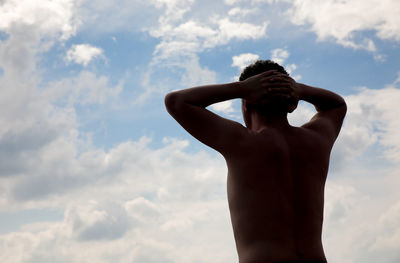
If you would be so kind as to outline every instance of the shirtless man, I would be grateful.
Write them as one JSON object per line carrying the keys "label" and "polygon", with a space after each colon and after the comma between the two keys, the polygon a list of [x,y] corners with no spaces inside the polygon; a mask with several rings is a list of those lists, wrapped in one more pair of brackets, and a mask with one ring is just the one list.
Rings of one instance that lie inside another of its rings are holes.
{"label": "shirtless man", "polygon": [[[170,92],[165,99],[166,106],[169,112],[183,128],[200,141],[218,151],[224,156],[228,168],[227,191],[232,224],[240,263],[261,262],[265,263],[288,262],[327,262],[324,253],[321,238],[323,219],[324,187],[328,171],[330,152],[341,128],[346,111],[346,104],[342,97],[330,91],[301,84],[294,81],[281,66],[269,60],[257,62],[247,67],[240,76],[240,81],[227,84],[211,85]],[[242,110],[246,127],[236,122],[220,117],[205,108],[211,104],[237,98],[242,98]],[[311,120],[300,127],[293,127],[288,123],[287,113],[295,110],[299,99],[314,104],[317,112]]]}

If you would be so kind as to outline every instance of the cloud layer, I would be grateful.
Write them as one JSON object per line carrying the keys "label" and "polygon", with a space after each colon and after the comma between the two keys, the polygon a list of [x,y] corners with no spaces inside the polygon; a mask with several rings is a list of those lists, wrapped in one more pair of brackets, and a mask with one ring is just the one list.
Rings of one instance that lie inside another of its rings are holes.
{"label": "cloud layer", "polygon": [[[39,2],[7,0],[0,5],[0,30],[6,35],[0,39],[0,88],[0,212],[5,213],[46,209],[63,214],[63,219],[33,222],[0,235],[0,262],[28,262],[233,262],[237,260],[225,193],[226,167],[221,156],[204,151],[193,151],[188,141],[175,138],[164,138],[161,146],[155,147],[151,138],[145,136],[140,139],[122,141],[104,150],[93,143],[90,132],[83,131],[79,110],[116,103],[126,87],[123,80],[113,84],[112,75],[96,71],[96,58],[108,59],[105,47],[75,43],[74,35],[92,30],[98,35],[122,32],[144,32],[156,43],[146,71],[142,76],[143,94],[131,100],[146,102],[155,98],[154,94],[164,93],[180,86],[191,86],[219,82],[219,74],[200,60],[200,54],[222,47],[229,49],[229,44],[266,39],[273,24],[264,13],[265,7],[279,6],[281,21],[304,26],[325,41],[332,39],[342,45],[378,53],[374,38],[360,34],[371,29],[380,40],[400,41],[397,1],[305,1],[251,1],[233,0],[205,4],[192,0],[117,1],[112,3],[104,0],[86,1],[63,0]],[[394,76],[394,81],[381,89],[361,88],[346,97],[348,112],[343,129],[332,154],[331,172],[327,183],[324,237],[327,255],[331,262],[398,262],[400,258],[399,195],[397,189],[399,182],[400,141],[397,134],[400,127],[397,106],[400,96],[400,76]],[[44,80],[45,69],[41,59],[54,48],[61,48],[60,62],[65,60],[85,66],[48,82]],[[271,48],[271,57],[293,72],[300,68],[287,47]],[[262,55],[240,50],[226,61],[239,69]],[[290,120],[293,125],[301,125],[315,113],[311,106],[301,104]],[[231,102],[215,105],[213,110],[234,115],[240,113],[239,107]],[[169,82],[160,75],[175,73],[177,77]]]}

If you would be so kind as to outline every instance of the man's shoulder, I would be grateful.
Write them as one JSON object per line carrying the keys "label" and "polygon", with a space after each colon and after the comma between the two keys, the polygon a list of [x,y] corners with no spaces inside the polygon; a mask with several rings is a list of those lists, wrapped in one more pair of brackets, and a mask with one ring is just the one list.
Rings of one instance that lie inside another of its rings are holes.
{"label": "man's shoulder", "polygon": [[318,148],[325,147],[329,148],[332,146],[330,138],[323,133],[323,132],[312,129],[310,129],[306,127],[293,127],[293,128],[289,136],[286,137],[288,142],[289,143],[290,143],[292,147],[296,145],[301,145],[301,146],[314,148],[315,147],[320,147]]}
{"label": "man's shoulder", "polygon": [[232,141],[226,146],[226,150],[223,155],[229,155],[237,153],[241,156],[246,153],[251,154],[263,152],[261,153],[265,154],[269,152],[277,154],[279,152],[283,153],[286,152],[290,152],[294,150],[299,150],[301,151],[316,148],[325,148],[329,150],[331,145],[329,143],[322,134],[311,129],[292,126],[287,129],[280,129],[268,128],[257,131],[253,131],[246,129],[237,140]]}
{"label": "man's shoulder", "polygon": [[275,129],[273,128],[264,130],[261,134],[262,134],[264,138],[268,138],[270,140],[274,142],[275,141],[284,140],[288,142],[290,142],[294,140],[299,143],[304,142],[306,142],[310,140],[317,140],[322,137],[323,137],[323,134],[319,132],[309,128],[305,127],[289,126],[288,128],[284,129]]}

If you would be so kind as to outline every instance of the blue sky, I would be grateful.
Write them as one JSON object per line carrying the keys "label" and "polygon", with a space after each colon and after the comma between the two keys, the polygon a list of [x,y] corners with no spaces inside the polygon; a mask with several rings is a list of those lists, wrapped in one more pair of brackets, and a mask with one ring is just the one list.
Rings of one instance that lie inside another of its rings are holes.
{"label": "blue sky", "polygon": [[[237,258],[226,198],[226,168],[222,157],[189,136],[166,112],[163,100],[168,91],[201,85],[236,81],[241,69],[256,59],[273,59],[286,67],[297,81],[334,91],[342,95],[348,104],[348,111],[342,131],[333,150],[330,170],[326,186],[323,242],[328,261],[334,263],[383,262],[394,263],[400,261],[400,195],[397,189],[400,185],[400,140],[397,133],[400,127],[398,102],[400,98],[400,3],[395,0],[320,1],[316,0],[230,0],[218,1],[172,0],[129,1],[83,0],[4,0],[0,5],[0,184],[0,262],[122,262],[145,263],[178,262],[237,262]],[[211,106],[212,111],[242,123],[239,100],[235,100]],[[303,102],[289,118],[292,125],[300,125],[310,119],[316,111]]]}

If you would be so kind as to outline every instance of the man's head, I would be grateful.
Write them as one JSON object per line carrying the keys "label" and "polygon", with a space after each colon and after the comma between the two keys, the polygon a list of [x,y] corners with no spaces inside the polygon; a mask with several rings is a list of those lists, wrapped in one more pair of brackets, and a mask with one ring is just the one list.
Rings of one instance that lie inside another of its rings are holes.
{"label": "man's head", "polygon": [[248,65],[242,72],[239,78],[239,81],[242,81],[252,76],[257,75],[270,70],[276,70],[281,73],[288,75],[289,75],[283,67],[277,63],[274,62],[270,60],[257,60],[252,64]]}
{"label": "man's head", "polygon": [[[274,114],[285,115],[295,110],[297,106],[298,101],[292,98],[288,99],[281,98],[277,98],[272,101],[260,105],[256,105],[248,103],[244,100],[242,100],[242,105],[243,113],[249,114],[254,111],[260,114]],[[289,75],[283,67],[277,63],[270,60],[258,60],[244,69],[239,77],[239,81],[243,81],[250,77],[254,76],[267,71],[274,70],[286,75]]]}

